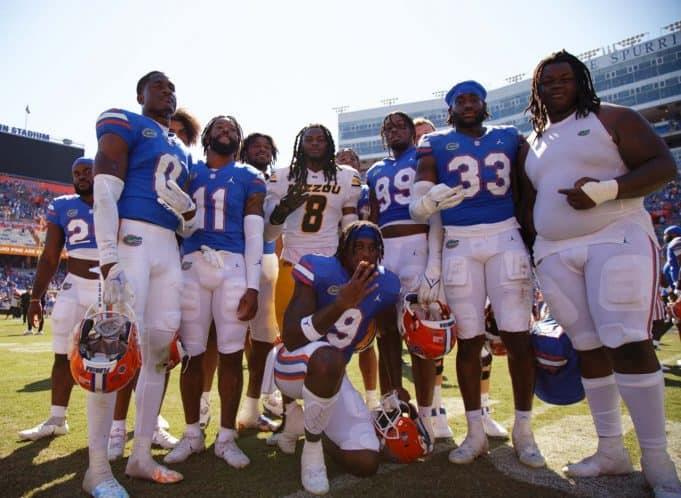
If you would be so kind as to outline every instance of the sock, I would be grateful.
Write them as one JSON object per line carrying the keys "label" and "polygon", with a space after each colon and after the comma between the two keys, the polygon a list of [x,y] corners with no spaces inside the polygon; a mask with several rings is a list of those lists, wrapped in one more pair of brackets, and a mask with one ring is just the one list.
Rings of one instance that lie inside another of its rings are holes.
{"label": "sock", "polygon": [[489,413],[489,394],[487,393],[481,393],[481,413],[484,415]]}
{"label": "sock", "polygon": [[185,434],[191,437],[198,437],[202,436],[202,434],[199,423],[197,422],[198,423],[188,424],[186,425]]}
{"label": "sock", "polygon": [[373,389],[374,390],[366,390],[365,395],[366,403],[367,405],[370,409],[378,405],[378,397],[377,390]]}
{"label": "sock", "polygon": [[620,406],[620,395],[616,384],[614,375],[610,375],[605,377],[588,379],[582,377],[582,382],[590,408],[596,431],[599,437],[613,437],[622,435],[622,428]]}
{"label": "sock", "polygon": [[246,414],[248,418],[256,418],[259,414],[258,406],[259,400],[258,398],[252,398],[246,395],[242,408],[242,413]]}
{"label": "sock", "polygon": [[482,423],[482,414],[480,410],[472,410],[470,411],[466,411],[465,414],[467,422],[467,427],[468,435],[476,437],[486,437]]}
{"label": "sock", "polygon": [[112,425],[112,430],[117,430],[126,431],[126,419],[122,419],[120,420],[113,420]]}
{"label": "sock", "polygon": [[67,407],[66,406],[52,405],[51,404],[50,413],[50,418],[58,418],[65,419]]}
{"label": "sock", "polygon": [[205,402],[209,404],[210,404],[210,398],[211,392],[209,391],[203,391],[201,395],[201,399]]}
{"label": "sock", "polygon": [[219,430],[217,439],[222,442],[229,440],[235,440],[238,436],[237,432],[232,428],[226,428],[221,426]]}
{"label": "sock", "polygon": [[433,394],[432,405],[435,408],[439,408],[441,405],[441,392],[442,390],[441,385],[435,385],[433,390]]}
{"label": "sock", "polygon": [[94,477],[93,482],[98,483],[112,475],[107,453],[108,440],[113,417],[113,413],[116,397],[116,393],[87,393],[88,442],[89,469]]}
{"label": "sock", "polygon": [[640,447],[645,448],[666,448],[667,444],[665,429],[664,396],[664,378],[660,369],[655,372],[642,374],[625,374],[615,373],[614,376],[621,395],[629,411],[635,427]]}
{"label": "sock", "polygon": [[531,434],[531,425],[530,427],[532,411],[531,410],[525,411],[519,410],[515,410],[515,419],[513,429],[513,434],[517,436],[525,436]]}

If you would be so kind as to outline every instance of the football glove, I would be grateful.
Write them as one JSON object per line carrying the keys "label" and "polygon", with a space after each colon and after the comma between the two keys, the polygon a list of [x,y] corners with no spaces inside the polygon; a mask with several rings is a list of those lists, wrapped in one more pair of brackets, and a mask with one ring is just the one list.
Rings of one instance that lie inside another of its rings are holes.
{"label": "football glove", "polygon": [[119,263],[115,263],[110,269],[107,276],[104,280],[102,296],[102,300],[105,305],[122,304],[127,304],[131,306],[134,302],[135,296],[123,269]]}
{"label": "football glove", "polygon": [[410,211],[414,219],[424,219],[439,211],[455,207],[464,200],[464,195],[462,186],[449,187],[448,185],[440,183],[431,187],[428,192],[410,206]]}
{"label": "football glove", "polygon": [[159,190],[157,200],[162,206],[178,218],[183,225],[185,222],[183,215],[196,209],[195,204],[189,195],[181,189],[181,187],[173,180],[168,180],[165,184],[167,188]]}
{"label": "football glove", "polygon": [[418,302],[423,303],[431,303],[440,300],[441,274],[441,268],[433,266],[428,267],[422,277],[418,292]]}
{"label": "football glove", "polygon": [[211,266],[216,269],[220,269],[224,268],[224,262],[219,252],[203,244],[200,249],[203,257],[206,262]]}

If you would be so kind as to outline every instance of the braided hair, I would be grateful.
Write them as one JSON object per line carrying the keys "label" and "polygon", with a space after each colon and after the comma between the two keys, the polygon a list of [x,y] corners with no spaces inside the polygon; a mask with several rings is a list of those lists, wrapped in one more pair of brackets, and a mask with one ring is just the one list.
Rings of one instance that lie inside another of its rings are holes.
{"label": "braided hair", "polygon": [[374,232],[377,243],[377,247],[379,254],[378,261],[380,262],[384,256],[384,248],[383,239],[380,231],[377,225],[368,221],[356,221],[351,223],[343,229],[339,239],[337,250],[335,255],[341,262],[345,261],[345,257],[352,251],[354,242],[358,237],[360,231],[368,229]]}
{"label": "braided hair", "polygon": [[411,131],[412,140],[415,141],[416,137],[416,133],[414,121],[410,116],[405,113],[401,111],[395,111],[388,114],[384,119],[381,126],[380,133],[383,147],[387,150],[391,150],[389,146],[386,139],[385,132],[386,124],[392,122],[393,118],[398,117],[402,118],[407,124],[407,125]]}
{"label": "braided hair", "polygon": [[333,182],[335,185],[338,168],[335,162],[335,143],[331,133],[323,124],[309,124],[298,133],[295,140],[293,152],[288,179],[293,180],[296,184],[305,185],[307,178],[307,169],[305,163],[305,158],[302,144],[305,133],[309,130],[315,128],[321,129],[324,134],[327,141],[327,150],[323,165],[324,178],[327,183]]}
{"label": "braided hair", "polygon": [[237,129],[238,141],[238,147],[236,153],[236,157],[240,157],[239,156],[243,141],[243,132],[241,127],[237,120],[233,116],[227,115],[218,115],[210,120],[204,129],[201,135],[201,145],[203,146],[204,154],[206,154],[208,150],[210,141],[210,134],[215,123],[221,119],[224,119],[232,122]]}
{"label": "braided hair", "polygon": [[561,63],[568,63],[571,67],[575,77],[577,86],[576,115],[580,117],[585,117],[591,112],[597,112],[601,102],[596,94],[590,72],[584,63],[576,57],[563,49],[550,55],[539,62],[533,74],[530,100],[525,112],[530,111],[532,126],[538,138],[542,135],[548,122],[548,114],[540,94],[541,78],[544,68],[550,64]]}

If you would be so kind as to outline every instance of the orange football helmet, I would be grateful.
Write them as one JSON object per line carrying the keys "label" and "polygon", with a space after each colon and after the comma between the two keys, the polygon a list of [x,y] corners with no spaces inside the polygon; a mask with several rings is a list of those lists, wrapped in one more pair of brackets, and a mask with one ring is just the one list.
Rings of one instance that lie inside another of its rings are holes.
{"label": "orange football helmet", "polygon": [[141,356],[133,310],[127,305],[107,306],[105,310],[94,304],[88,310],[78,326],[74,330],[72,351],[70,357],[70,369],[75,381],[85,389],[93,392],[106,393],[118,391],[127,385],[134,377],[141,365]]}
{"label": "orange football helmet", "polygon": [[409,403],[403,401],[398,398],[397,392],[394,391],[383,396],[379,408],[373,411],[374,425],[381,441],[381,447],[388,457],[397,463],[410,463],[432,451],[432,443],[429,435],[425,427],[419,418],[416,409]]}
{"label": "orange football helmet", "polygon": [[417,293],[405,294],[400,306],[398,324],[399,330],[405,341],[410,352],[424,359],[439,359],[449,353],[455,345],[457,328],[455,319],[448,306],[438,301],[427,304],[418,303]]}
{"label": "orange football helmet", "polygon": [[674,302],[668,304],[669,312],[675,323],[681,322],[681,297]]}
{"label": "orange football helmet", "polygon": [[170,372],[174,367],[181,363],[183,363],[188,356],[183,347],[181,341],[179,337],[179,332],[176,332],[174,337],[169,347],[169,354],[168,359],[165,365],[166,369],[166,372]]}

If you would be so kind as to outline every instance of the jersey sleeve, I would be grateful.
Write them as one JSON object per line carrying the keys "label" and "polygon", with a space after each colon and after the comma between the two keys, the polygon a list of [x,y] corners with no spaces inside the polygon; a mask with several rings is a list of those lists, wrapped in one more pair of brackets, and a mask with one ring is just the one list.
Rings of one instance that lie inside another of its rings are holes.
{"label": "jersey sleeve", "polygon": [[434,137],[430,135],[425,135],[421,137],[421,138],[416,148],[416,158],[417,160],[423,157],[432,156],[433,154],[433,141]]}
{"label": "jersey sleeve", "polygon": [[133,145],[135,136],[134,129],[134,124],[132,121],[132,115],[121,109],[109,109],[98,116],[96,127],[96,134],[98,139],[108,133],[112,133],[118,135],[127,143],[129,147]]}
{"label": "jersey sleeve", "polygon": [[58,204],[58,199],[53,199],[48,205],[46,209],[46,216],[45,218],[47,222],[60,226],[60,222],[59,215],[57,210]]}
{"label": "jersey sleeve", "polygon": [[362,195],[362,185],[361,178],[359,174],[355,169],[352,169],[348,172],[351,174],[350,183],[350,190],[347,198],[343,206],[344,208],[347,207],[357,208],[358,203]]}
{"label": "jersey sleeve", "polygon": [[267,190],[264,175],[260,172],[252,171],[248,176],[246,188],[246,198],[248,198],[255,194],[265,193],[266,195]]}
{"label": "jersey sleeve", "polygon": [[288,180],[287,176],[288,172],[288,168],[281,168],[273,171],[266,185],[265,212],[265,219],[267,220],[274,209],[286,193],[288,186]]}
{"label": "jersey sleeve", "polygon": [[307,286],[314,287],[316,282],[315,267],[311,255],[306,255],[300,258],[298,265],[297,263],[292,271],[292,275],[295,281],[303,284]]}

